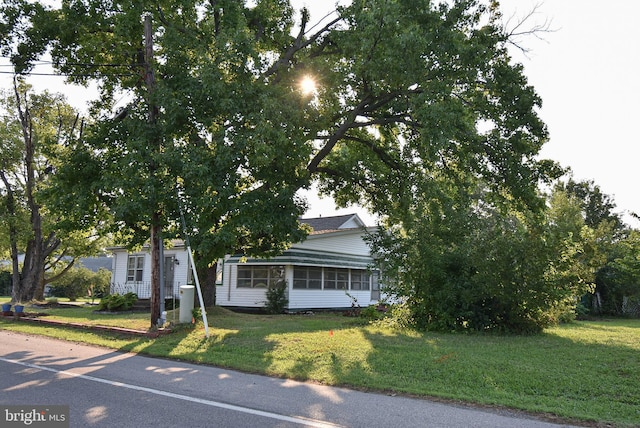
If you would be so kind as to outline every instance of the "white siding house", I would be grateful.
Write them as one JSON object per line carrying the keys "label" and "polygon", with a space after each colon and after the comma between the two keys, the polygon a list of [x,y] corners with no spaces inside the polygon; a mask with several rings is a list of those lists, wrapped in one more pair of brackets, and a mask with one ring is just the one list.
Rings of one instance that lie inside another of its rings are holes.
{"label": "white siding house", "polygon": [[[362,307],[377,303],[380,299],[380,286],[378,282],[378,273],[372,270],[373,259],[364,237],[368,229],[357,215],[350,215],[300,220],[312,227],[313,231],[303,242],[297,243],[277,257],[268,259],[246,258],[241,255],[228,256],[218,262],[219,282],[216,292],[216,304],[224,307],[247,308],[260,308],[265,306],[267,286],[284,280],[287,287],[288,310],[347,308],[355,301]],[[134,291],[142,298],[149,298],[150,266],[150,255],[148,249],[135,253],[127,253],[123,248],[115,248],[114,252],[113,287],[126,291]],[[164,251],[166,295],[168,299],[170,293],[179,298],[179,287],[188,283],[187,252],[181,243]]]}
{"label": "white siding house", "polygon": [[[151,295],[151,256],[149,247],[145,246],[138,252],[128,252],[126,248],[120,247],[110,248],[113,254],[112,265],[111,292],[123,294],[127,292],[135,292],[140,299],[149,299]],[[179,298],[179,286],[188,284],[188,256],[183,243],[178,241],[170,248],[164,249],[163,261],[164,285],[163,292],[166,299]]]}

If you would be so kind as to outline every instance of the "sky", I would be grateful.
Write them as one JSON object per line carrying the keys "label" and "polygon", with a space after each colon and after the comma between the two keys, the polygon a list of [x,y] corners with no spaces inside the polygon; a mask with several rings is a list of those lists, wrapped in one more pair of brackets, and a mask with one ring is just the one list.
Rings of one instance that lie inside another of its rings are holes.
{"label": "sky", "polygon": [[[603,192],[613,197],[619,213],[640,212],[640,200],[637,196],[638,172],[640,168],[640,133],[635,122],[640,120],[640,35],[636,22],[640,14],[640,0],[549,0],[545,2],[533,0],[500,0],[505,19],[515,22],[535,9],[535,13],[530,19],[531,25],[547,23],[551,31],[540,34],[541,39],[531,35],[518,41],[529,50],[526,55],[516,49],[511,50],[514,60],[523,64],[525,74],[543,101],[539,114],[548,126],[550,138],[540,154],[541,158],[552,159],[571,169],[575,180],[593,180]],[[310,210],[304,216],[311,217],[357,212],[371,225],[375,218],[357,206],[336,210],[332,199],[321,199],[309,193]],[[72,103],[83,97],[83,92],[65,90],[62,77],[33,76],[30,81],[38,89],[46,87],[53,91],[67,92]],[[333,8],[334,2],[330,0],[293,0],[294,7],[307,6],[311,12],[311,21],[315,22]],[[8,75],[0,74],[0,88],[10,88],[11,82]],[[640,223],[625,214],[624,219],[635,227],[640,227]],[[7,67],[1,67],[0,71],[7,71]]]}
{"label": "sky", "polygon": [[[531,40],[529,56],[516,58],[525,66],[525,73],[543,101],[540,115],[547,124],[550,135],[549,142],[542,148],[541,157],[557,160],[562,166],[571,167],[575,180],[592,180],[607,194],[613,197],[619,212],[640,212],[640,199],[638,195],[638,176],[640,156],[640,137],[636,120],[640,120],[640,35],[636,21],[640,15],[640,2],[633,0],[549,0],[539,6],[540,20],[548,19],[554,31],[543,35],[544,40]],[[536,3],[523,0],[502,0],[506,14]],[[637,228],[639,223],[626,215],[625,220]]]}

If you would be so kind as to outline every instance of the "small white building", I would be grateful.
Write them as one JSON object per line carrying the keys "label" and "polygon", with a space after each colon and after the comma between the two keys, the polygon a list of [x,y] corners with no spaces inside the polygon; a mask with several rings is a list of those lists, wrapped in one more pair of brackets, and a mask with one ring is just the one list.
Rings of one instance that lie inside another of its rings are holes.
{"label": "small white building", "polygon": [[[149,299],[151,295],[151,260],[150,247],[146,245],[138,251],[129,253],[125,247],[114,247],[108,249],[113,252],[112,263],[111,292],[122,294],[129,292],[135,292],[140,299]],[[184,243],[180,241],[174,241],[171,247],[163,250],[163,256],[164,262],[162,266],[164,281],[163,292],[165,299],[179,298],[180,286],[190,284],[190,271],[188,263],[188,256]]]}
{"label": "small white building", "polygon": [[[216,304],[224,307],[247,308],[260,308],[265,306],[267,286],[284,281],[287,286],[288,310],[348,308],[355,302],[362,307],[377,303],[381,298],[378,272],[372,269],[373,259],[364,237],[371,228],[367,228],[357,214],[300,220],[312,227],[313,231],[303,242],[297,243],[277,257],[267,259],[247,258],[242,255],[228,256],[218,263],[218,284],[216,292]],[[113,248],[114,260],[112,286],[113,292],[134,291],[141,298],[150,298],[150,256],[148,247],[137,253],[128,253],[124,248]],[[183,243],[177,243],[171,248],[164,250],[164,298],[179,297],[179,287],[190,282],[187,253]]]}

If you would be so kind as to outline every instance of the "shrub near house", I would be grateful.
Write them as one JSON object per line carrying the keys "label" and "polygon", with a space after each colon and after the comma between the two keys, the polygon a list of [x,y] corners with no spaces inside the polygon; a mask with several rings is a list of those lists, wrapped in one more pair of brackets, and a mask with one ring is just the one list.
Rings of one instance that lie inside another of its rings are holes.
{"label": "shrub near house", "polygon": [[119,294],[112,294],[104,296],[101,300],[98,307],[98,311],[108,311],[113,312],[130,310],[138,299],[138,296],[134,293],[130,292],[123,295]]}
{"label": "shrub near house", "polygon": [[101,267],[96,273],[84,267],[72,268],[57,280],[51,283],[50,291],[53,296],[60,297],[66,297],[73,301],[80,297],[89,295],[94,296],[101,296],[104,292],[108,290],[111,272]]}

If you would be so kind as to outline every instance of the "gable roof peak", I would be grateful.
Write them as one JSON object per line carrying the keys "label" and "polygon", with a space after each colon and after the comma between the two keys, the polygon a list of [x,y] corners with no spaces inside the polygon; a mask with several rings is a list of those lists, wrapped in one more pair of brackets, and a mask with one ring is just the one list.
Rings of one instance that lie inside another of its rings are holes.
{"label": "gable roof peak", "polygon": [[362,228],[366,227],[364,223],[356,213],[350,214],[324,217],[308,218],[301,218],[300,222],[308,225],[312,228],[314,233],[347,229]]}

